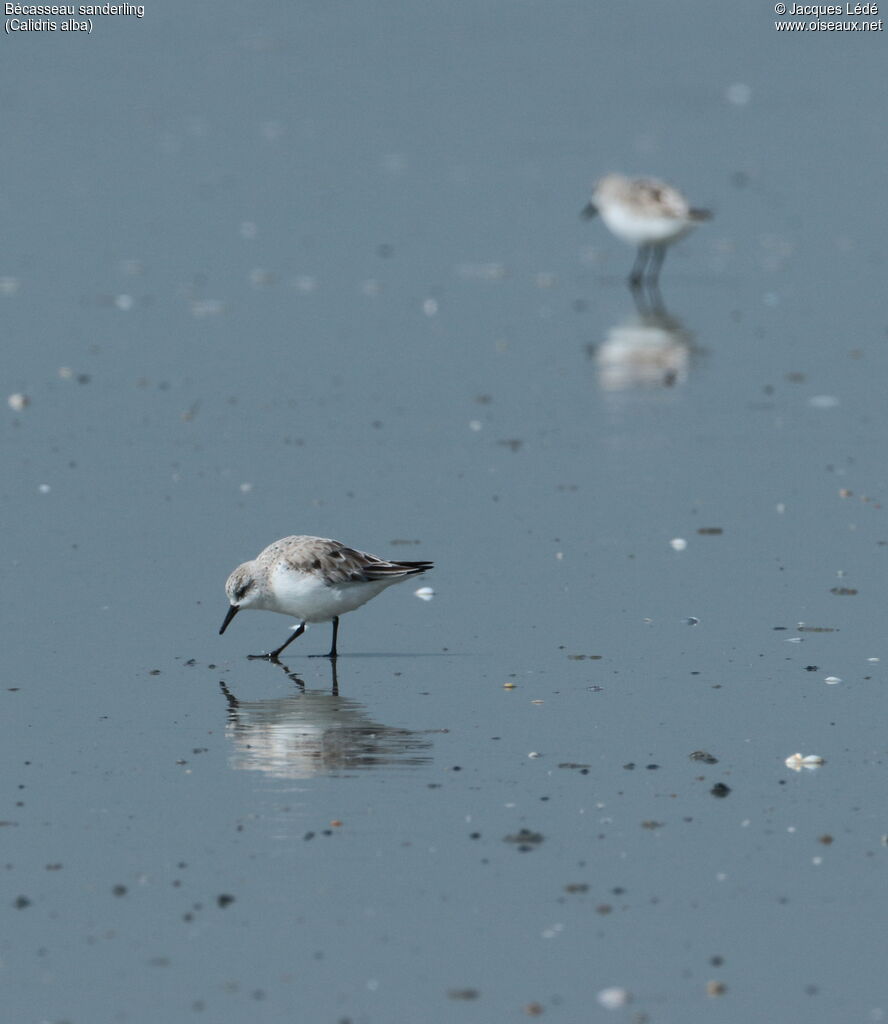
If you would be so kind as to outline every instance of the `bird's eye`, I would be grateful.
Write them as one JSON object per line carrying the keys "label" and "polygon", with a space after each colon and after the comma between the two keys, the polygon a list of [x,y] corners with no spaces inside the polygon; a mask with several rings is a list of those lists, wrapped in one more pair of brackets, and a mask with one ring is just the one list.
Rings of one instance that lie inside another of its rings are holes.
{"label": "bird's eye", "polygon": [[245,583],[236,589],[234,595],[237,601],[241,601],[251,588],[251,583]]}

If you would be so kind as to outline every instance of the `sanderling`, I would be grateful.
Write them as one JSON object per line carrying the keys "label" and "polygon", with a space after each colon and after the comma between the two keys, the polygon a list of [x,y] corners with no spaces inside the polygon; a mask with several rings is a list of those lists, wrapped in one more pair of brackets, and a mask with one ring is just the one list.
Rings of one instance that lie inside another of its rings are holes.
{"label": "sanderling", "polygon": [[269,610],[299,619],[299,625],[285,643],[265,657],[276,660],[284,649],[304,632],[306,623],[333,622],[332,645],[327,657],[336,658],[339,616],[360,607],[389,586],[433,568],[431,561],[390,561],[348,547],[334,540],[310,536],[297,536],[283,538],[269,545],[256,558],[237,567],[228,578],[225,587],[230,606],[219,632],[223,633],[237,613],[243,609]]}
{"label": "sanderling", "polygon": [[629,278],[631,284],[638,287],[645,279],[654,286],[657,282],[667,246],[685,235],[698,223],[711,217],[711,211],[691,208],[685,198],[674,188],[656,179],[646,178],[631,179],[619,174],[610,174],[597,181],[591,199],[581,213],[589,219],[599,213],[610,231],[619,238],[638,247],[638,253]]}

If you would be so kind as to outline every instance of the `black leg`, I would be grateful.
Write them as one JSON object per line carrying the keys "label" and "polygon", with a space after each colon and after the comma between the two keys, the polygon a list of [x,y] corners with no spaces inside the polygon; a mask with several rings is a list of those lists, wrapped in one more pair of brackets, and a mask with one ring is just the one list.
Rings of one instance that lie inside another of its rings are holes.
{"label": "black leg", "polygon": [[337,616],[332,619],[333,627],[333,631],[331,649],[326,655],[310,655],[316,657],[322,656],[334,659],[338,658],[337,649],[337,641],[339,625],[339,617]]}
{"label": "black leg", "polygon": [[652,255],[649,263],[647,279],[652,288],[658,285],[660,271],[665,257],[666,247],[665,245],[652,246]]}
{"label": "black leg", "polygon": [[632,287],[638,287],[644,278],[644,271],[651,253],[651,247],[648,243],[639,246],[636,258],[629,276],[629,282]]}
{"label": "black leg", "polygon": [[279,656],[284,649],[304,632],[305,624],[303,621],[299,626],[287,640],[286,642],[277,649],[269,654],[261,655],[249,655],[248,658],[253,659],[262,659],[274,661],[278,660]]}

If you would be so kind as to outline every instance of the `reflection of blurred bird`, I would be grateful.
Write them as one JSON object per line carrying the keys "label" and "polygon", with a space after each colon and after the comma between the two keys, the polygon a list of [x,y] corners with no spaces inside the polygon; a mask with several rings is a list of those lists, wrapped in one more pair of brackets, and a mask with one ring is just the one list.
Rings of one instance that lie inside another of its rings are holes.
{"label": "reflection of blurred bird", "polygon": [[638,285],[643,279],[655,284],[658,279],[667,246],[687,234],[697,223],[709,219],[711,215],[710,211],[692,208],[678,190],[656,179],[631,179],[619,174],[609,174],[598,181],[594,188],[591,200],[581,213],[588,218],[599,214],[610,231],[623,241],[638,246],[638,253],[629,278],[631,284]]}
{"label": "reflection of blurred bird", "polygon": [[687,330],[679,319],[671,315],[658,303],[651,305],[646,303],[639,292],[635,292],[637,312],[609,329],[605,341],[594,351],[601,389],[611,391],[624,390],[634,386],[670,386],[685,381],[692,349],[693,335]]}
{"label": "reflection of blurred bird", "polygon": [[223,633],[239,610],[250,608],[278,612],[297,619],[300,623],[291,637],[267,657],[276,660],[282,651],[303,632],[306,624],[333,621],[333,639],[328,657],[336,658],[339,616],[361,606],[388,587],[432,568],[434,563],[390,561],[347,547],[334,540],[309,536],[290,536],[272,543],[254,559],[237,567],[227,579],[226,588],[230,606],[219,632]]}
{"label": "reflection of blurred bird", "polygon": [[222,682],[220,686],[228,701],[229,719],[226,734],[233,744],[232,768],[261,771],[276,778],[308,778],[320,775],[390,765],[412,766],[427,763],[430,758],[420,753],[430,748],[431,742],[410,731],[382,725],[371,720],[359,702],[328,693],[311,691],[284,698],[264,701],[239,701]]}

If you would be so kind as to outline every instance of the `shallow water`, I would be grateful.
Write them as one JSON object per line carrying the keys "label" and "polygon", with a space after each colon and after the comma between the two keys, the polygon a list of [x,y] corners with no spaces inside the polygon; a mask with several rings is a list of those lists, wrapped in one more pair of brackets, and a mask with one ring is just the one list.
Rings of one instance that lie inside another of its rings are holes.
{"label": "shallow water", "polygon": [[[28,396],[2,416],[6,545],[4,714],[6,926],[0,936],[9,1019],[25,1022],[285,1021],[517,1020],[747,1023],[751,1020],[874,1021],[884,1019],[884,658],[886,335],[881,209],[887,149],[873,114],[884,77],[883,34],[776,34],[772,15],[686,3],[583,10],[572,3],[455,3],[436,11],[394,0],[382,4],[199,11],[157,1],[141,19],[98,17],[90,38],[22,32],[5,40],[1,291],[4,393]],[[404,584],[343,619],[336,671],[324,658],[330,627],[311,627],[277,666],[245,659],[286,637],[284,617],[242,614],[220,638],[227,572],[275,538],[299,531],[334,537],[383,556],[436,560],[430,603]],[[592,178],[611,169],[661,175],[716,214],[666,258],[661,294],[638,305],[624,284],[633,253],[580,215]],[[791,771],[783,761],[797,751],[826,759],[816,770]],[[628,1004],[609,1012],[597,996],[623,988]]]}

